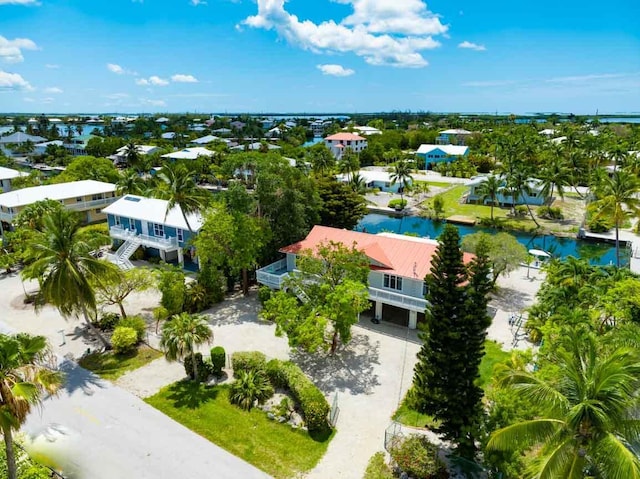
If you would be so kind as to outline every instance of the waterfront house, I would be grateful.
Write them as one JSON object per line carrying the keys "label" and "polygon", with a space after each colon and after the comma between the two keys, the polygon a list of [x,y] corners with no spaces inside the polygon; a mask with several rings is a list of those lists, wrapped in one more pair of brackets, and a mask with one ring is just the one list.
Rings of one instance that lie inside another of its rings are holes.
{"label": "waterfront house", "polygon": [[335,158],[339,160],[345,153],[346,149],[350,149],[355,153],[359,153],[367,148],[367,140],[364,138],[356,134],[348,132],[342,132],[333,135],[327,136],[324,141],[326,146],[330,149]]}
{"label": "waterfront house", "polygon": [[47,139],[40,136],[32,135],[19,131],[6,136],[0,136],[0,151],[9,156],[16,156],[20,154],[14,154],[13,150],[17,146],[21,146],[28,142],[34,145],[40,143],[47,141]]}
{"label": "waterfront house", "polygon": [[[543,192],[543,186],[541,180],[531,177],[528,181],[528,192],[523,192],[516,198],[515,205],[521,205],[525,204],[534,205],[544,205],[547,199]],[[487,180],[487,176],[478,176],[469,180],[466,184],[469,188],[469,192],[466,199],[466,203],[478,203],[482,200],[478,192],[479,187]],[[514,200],[507,190],[503,190],[497,195],[496,200],[499,206],[513,206]],[[491,199],[485,197],[484,204],[488,206],[491,202]],[[506,180],[502,177],[502,188],[506,187]]]}
{"label": "waterfront house", "polygon": [[[386,171],[362,169],[357,172],[363,180],[367,188],[376,188],[384,192],[399,193],[402,186],[400,182],[394,184],[391,178],[392,173]],[[337,175],[336,178],[339,182],[348,183],[351,181],[351,173]],[[413,179],[409,178],[404,182],[406,183],[405,187],[410,187]]]}
{"label": "waterfront house", "polygon": [[[116,166],[121,164],[126,166],[127,162],[127,155],[128,147],[124,146],[117,150],[115,154],[108,157],[109,159],[113,160]],[[136,145],[136,150],[139,156],[145,156],[156,153],[162,151],[162,148],[156,146],[148,145]]]}
{"label": "waterfront house", "polygon": [[109,234],[118,250],[107,258],[124,269],[131,268],[130,257],[139,247],[145,248],[148,255],[160,257],[163,261],[175,263],[194,269],[198,267],[194,249],[189,243],[190,239],[199,231],[203,223],[201,214],[187,214],[188,226],[179,206],[175,206],[167,212],[168,201],[129,194],[121,198],[104,210],[106,214],[109,227]]}
{"label": "waterfront house", "polygon": [[81,213],[83,222],[90,223],[102,221],[106,218],[103,209],[117,200],[115,184],[91,180],[78,181],[25,188],[0,194],[0,221],[10,224],[18,213],[26,206],[42,200],[50,199],[58,201],[67,209]]}
{"label": "waterfront house", "polygon": [[12,190],[12,181],[17,178],[22,176],[26,176],[27,174],[10,168],[0,167],[0,192],[4,193],[8,192]]}
{"label": "waterfront house", "polygon": [[435,165],[439,163],[452,162],[463,157],[469,156],[469,149],[467,146],[449,145],[441,145],[421,144],[416,153],[416,156],[424,161],[424,165],[425,169],[431,169]]}
{"label": "waterfront house", "polygon": [[208,135],[195,139],[189,142],[189,146],[197,146],[206,145],[217,142],[221,142],[227,144],[232,142],[228,139],[212,135]]}
{"label": "waterfront house", "polygon": [[352,129],[357,131],[360,134],[364,136],[374,135],[378,134],[382,134],[382,131],[376,128],[368,126],[353,126]]}
{"label": "waterfront house", "polygon": [[48,146],[62,147],[65,143],[61,140],[55,140],[51,141],[48,141],[36,144],[34,148],[34,155],[44,155]]}
{"label": "waterfront house", "polygon": [[276,150],[280,150],[281,148],[280,146],[274,145],[264,142],[253,142],[248,144],[242,144],[229,148],[230,151],[260,151],[269,150],[267,151]]}
{"label": "waterfront house", "polygon": [[[392,319],[414,330],[424,318],[424,312],[428,305],[425,299],[426,289],[424,278],[430,272],[431,262],[438,244],[436,240],[387,233],[371,234],[322,226],[315,226],[304,240],[280,249],[286,257],[257,271],[257,281],[273,289],[281,289],[285,284],[286,277],[296,271],[296,257],[303,252],[316,250],[319,245],[331,242],[341,243],[348,247],[353,245],[367,256],[370,262],[369,285],[369,299],[372,303],[372,314],[377,319]],[[464,263],[470,262],[473,256],[464,252]]]}
{"label": "waterfront house", "polygon": [[440,145],[446,145],[450,144],[461,145],[465,145],[467,137],[473,133],[467,130],[457,128],[459,129],[450,129],[441,131],[439,135],[436,139],[436,143]]}

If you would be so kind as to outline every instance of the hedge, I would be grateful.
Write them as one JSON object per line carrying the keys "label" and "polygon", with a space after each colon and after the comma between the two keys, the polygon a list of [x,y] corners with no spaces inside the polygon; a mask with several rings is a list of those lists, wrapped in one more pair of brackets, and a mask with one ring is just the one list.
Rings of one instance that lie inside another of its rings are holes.
{"label": "hedge", "polygon": [[294,398],[301,407],[307,428],[311,431],[324,431],[330,429],[327,418],[330,410],[330,406],[323,394],[312,382],[297,365],[289,361],[285,362],[277,360],[271,360],[266,366],[266,372],[274,387],[285,387],[290,390]]}
{"label": "hedge", "polygon": [[142,317],[138,315],[128,316],[120,319],[116,327],[125,327],[133,329],[136,332],[137,342],[142,342],[145,337],[146,329],[146,322]]}
{"label": "hedge", "polygon": [[234,377],[239,377],[240,372],[260,371],[264,372],[266,368],[266,357],[263,353],[256,351],[249,352],[235,352],[232,356],[232,366],[234,373]]}
{"label": "hedge", "polygon": [[134,349],[137,342],[137,333],[133,328],[122,326],[116,327],[111,339],[113,348],[116,354],[124,354],[129,352]]}
{"label": "hedge", "polygon": [[214,375],[219,376],[222,374],[222,369],[224,368],[226,361],[226,353],[224,348],[220,346],[215,346],[217,347],[212,348],[210,352],[211,362]]}

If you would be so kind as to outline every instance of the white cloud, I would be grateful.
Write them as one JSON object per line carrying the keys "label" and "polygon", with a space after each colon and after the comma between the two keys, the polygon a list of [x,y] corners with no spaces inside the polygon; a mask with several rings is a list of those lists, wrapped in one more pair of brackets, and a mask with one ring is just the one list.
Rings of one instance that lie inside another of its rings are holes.
{"label": "white cloud", "polygon": [[10,40],[0,35],[0,58],[9,63],[16,63],[23,62],[24,58],[22,54],[22,50],[37,50],[38,48],[36,44],[32,40],[24,38],[17,38]]}
{"label": "white cloud", "polygon": [[59,69],[60,67],[60,65],[56,64],[45,64],[45,68],[50,69]]}
{"label": "white cloud", "polygon": [[0,0],[0,5],[31,5],[35,6],[40,5],[40,2],[36,0]]}
{"label": "white cloud", "polygon": [[124,74],[126,72],[125,71],[120,65],[116,64],[108,63],[107,65],[107,69],[113,73],[120,75]]}
{"label": "white cloud", "polygon": [[343,77],[349,76],[354,74],[356,72],[352,69],[345,68],[341,65],[335,64],[320,64],[316,66],[324,75],[328,75],[332,76]]}
{"label": "white cloud", "polygon": [[462,86],[469,87],[492,87],[507,86],[516,84],[516,81],[510,80],[489,80],[487,81],[471,81],[463,83],[462,82]]}
{"label": "white cloud", "polygon": [[45,88],[44,91],[45,93],[54,94],[59,94],[63,93],[63,90],[58,87],[47,87],[49,88]]}
{"label": "white cloud", "polygon": [[163,100],[141,99],[141,103],[146,105],[158,107],[165,107],[167,103]]}
{"label": "white cloud", "polygon": [[258,6],[257,15],[247,17],[241,25],[275,31],[290,43],[315,53],[353,53],[364,58],[367,63],[374,65],[390,65],[400,67],[422,67],[429,64],[420,51],[438,48],[441,44],[430,35],[445,34],[449,27],[441,24],[439,18],[427,9],[426,4],[420,0],[335,0],[341,3],[350,4],[354,10],[352,14],[339,23],[331,20],[317,24],[309,20],[299,20],[297,16],[289,13],[284,8],[285,0],[257,0]]}
{"label": "white cloud", "polygon": [[171,81],[178,83],[198,83],[198,80],[193,75],[183,74],[176,74],[172,76],[171,77]]}
{"label": "white cloud", "polygon": [[458,43],[458,48],[467,49],[478,51],[486,51],[486,46],[467,41],[464,41],[459,44]]}
{"label": "white cloud", "polygon": [[190,0],[190,3],[192,6],[207,5],[207,2],[203,0]]}
{"label": "white cloud", "polygon": [[551,83],[564,83],[583,82],[587,82],[595,80],[601,80],[608,79],[625,77],[631,75],[620,73],[616,73],[614,74],[591,74],[576,76],[572,76],[553,78],[545,80],[546,82]]}
{"label": "white cloud", "polygon": [[104,96],[108,99],[115,100],[127,98],[129,97],[129,94],[125,93],[112,93],[114,94],[109,94]]}
{"label": "white cloud", "polygon": [[0,70],[0,90],[26,90],[30,91],[34,89],[20,74],[7,72]]}
{"label": "white cloud", "polygon": [[53,103],[55,100],[55,99],[51,97],[46,97],[48,98],[43,98],[41,101],[42,103],[47,104]]}
{"label": "white cloud", "polygon": [[148,79],[142,78],[136,79],[135,82],[138,85],[143,86],[147,86],[151,85],[156,86],[165,86],[169,84],[168,80],[158,77],[160,76],[152,75]]}

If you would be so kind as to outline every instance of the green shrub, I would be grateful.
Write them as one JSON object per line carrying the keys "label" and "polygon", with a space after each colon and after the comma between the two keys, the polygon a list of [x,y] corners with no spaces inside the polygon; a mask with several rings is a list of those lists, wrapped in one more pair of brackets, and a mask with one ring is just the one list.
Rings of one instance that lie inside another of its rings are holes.
{"label": "green shrub", "polygon": [[137,343],[142,342],[145,337],[146,331],[146,321],[139,315],[133,315],[135,316],[130,316],[120,319],[117,326],[120,327],[126,327],[131,328],[136,331]]}
{"label": "green shrub", "polygon": [[400,469],[416,479],[428,479],[433,477],[442,472],[443,466],[438,458],[438,448],[433,444],[424,436],[412,435],[403,440],[391,448],[390,453],[393,460]]}
{"label": "green shrub", "polygon": [[145,259],[145,251],[142,247],[138,247],[134,252],[131,257],[132,260],[136,260],[139,261]]}
{"label": "green shrub", "polygon": [[249,352],[237,352],[232,354],[232,367],[234,371],[234,377],[238,377],[241,372],[258,371],[265,371],[266,367],[266,357],[263,353],[256,351]]}
{"label": "green shrub", "polygon": [[561,208],[557,207],[543,206],[539,207],[537,212],[539,217],[547,219],[558,220],[564,218]]}
{"label": "green shrub", "polygon": [[209,305],[207,292],[204,286],[196,282],[192,282],[186,285],[185,309],[190,312],[194,313],[202,311],[208,307]]}
{"label": "green shrub", "polygon": [[210,352],[212,368],[214,375],[219,377],[222,373],[222,369],[224,368],[226,361],[226,353],[223,347],[217,346],[212,348]]}
{"label": "green shrub", "polygon": [[163,261],[162,260],[160,257],[156,256],[150,256],[148,257],[147,257],[146,261],[151,264],[159,264]]}
{"label": "green shrub", "polygon": [[[197,382],[203,382],[207,381],[210,375],[212,375],[212,367],[210,362],[204,360],[201,353],[198,352],[194,354],[195,358],[198,375]],[[192,357],[189,353],[184,359],[184,367],[186,375],[192,380],[194,380],[193,367]]]}
{"label": "green shrub", "polygon": [[524,205],[517,205],[514,210],[515,210],[515,216],[518,217],[524,217],[528,214],[528,210],[526,206]]}
{"label": "green shrub", "polygon": [[393,199],[388,202],[388,207],[391,208],[398,210],[401,210],[405,208],[407,204],[407,200],[401,199]]}
{"label": "green shrub", "polygon": [[137,334],[135,329],[129,327],[118,326],[115,329],[111,339],[113,348],[116,354],[123,354],[132,351],[137,343]]}
{"label": "green shrub", "polygon": [[258,298],[261,305],[264,306],[266,302],[270,299],[273,293],[273,291],[268,286],[262,285],[258,290]]}
{"label": "green shrub", "polygon": [[330,407],[326,399],[323,394],[311,381],[298,366],[293,363],[288,361],[281,364],[282,372],[286,379],[287,386],[294,398],[300,406],[304,417],[307,428],[311,431],[325,431],[330,429],[327,419]]}
{"label": "green shrub", "polygon": [[591,215],[587,222],[587,227],[591,232],[598,233],[602,233],[610,231],[615,225],[613,221],[609,218],[606,218],[602,216]]}
{"label": "green shrub", "polygon": [[243,409],[250,410],[257,401],[260,405],[269,398],[273,396],[274,392],[272,387],[264,371],[257,370],[255,371],[244,371],[240,372],[237,378],[231,386],[230,391],[230,402],[237,405]]}
{"label": "green shrub", "polygon": [[225,289],[225,279],[223,274],[217,269],[205,262],[202,266],[198,276],[197,282],[205,289],[207,297],[207,307],[220,302],[224,299]]}
{"label": "green shrub", "polygon": [[376,452],[371,458],[369,462],[363,479],[393,479],[394,477],[393,472],[390,467],[386,464],[384,452]]}
{"label": "green shrub", "polygon": [[108,312],[103,314],[100,318],[97,323],[98,328],[103,331],[112,331],[118,324],[120,320],[120,316],[115,313]]}
{"label": "green shrub", "polygon": [[283,389],[288,387],[287,381],[287,377],[284,370],[283,366],[284,362],[278,359],[271,359],[266,365],[266,373],[269,379],[275,388]]}

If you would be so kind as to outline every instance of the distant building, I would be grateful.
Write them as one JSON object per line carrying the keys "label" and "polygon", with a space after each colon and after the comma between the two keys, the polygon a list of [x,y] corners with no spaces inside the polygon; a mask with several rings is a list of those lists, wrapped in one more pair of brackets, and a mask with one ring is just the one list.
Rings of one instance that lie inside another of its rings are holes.
{"label": "distant building", "polygon": [[[123,146],[117,150],[115,154],[108,157],[109,159],[113,160],[115,165],[126,164],[127,162],[126,153],[127,155],[127,146]],[[140,156],[144,156],[162,151],[162,148],[156,146],[148,145],[136,145],[136,151]]]}
{"label": "distant building", "polygon": [[439,132],[441,133],[436,139],[436,144],[443,145],[452,144],[461,145],[465,145],[467,137],[472,134],[472,132],[464,129],[450,129]]}
{"label": "distant building", "polygon": [[22,132],[15,132],[11,134],[6,136],[0,136],[0,150],[8,156],[15,156],[10,145],[23,145],[28,142],[31,142],[33,145],[47,141],[47,139],[43,137],[34,135],[30,135],[26,133]]}
{"label": "distant building", "polygon": [[[367,188],[376,188],[381,191],[393,193],[399,193],[402,186],[399,182],[394,184],[391,178],[392,173],[385,171],[361,169],[357,173],[363,180]],[[339,182],[348,183],[351,181],[352,174],[340,174],[335,177]],[[404,187],[410,187],[412,183],[412,179],[407,179]]]}
{"label": "distant building", "polygon": [[262,151],[263,149],[272,150],[280,150],[281,148],[280,146],[274,145],[268,143],[256,142],[243,145],[238,145],[229,149],[232,151]]}
{"label": "distant building", "polygon": [[17,214],[26,206],[42,200],[50,199],[58,201],[66,208],[73,211],[81,212],[85,223],[91,223],[101,221],[106,218],[102,209],[117,200],[115,184],[91,180],[84,180],[64,183],[45,185],[15,190],[0,195],[0,220],[10,224]]}
{"label": "distant building", "polygon": [[230,140],[216,136],[212,135],[209,135],[193,140],[188,144],[193,145],[205,145],[216,142],[222,142],[228,144],[230,143]]}
{"label": "distant building", "polygon": [[345,153],[346,149],[350,149],[355,153],[359,153],[367,148],[367,139],[353,133],[342,132],[333,135],[327,136],[324,141],[325,144],[330,150],[336,159],[340,159]]}
{"label": "distant building", "polygon": [[12,190],[12,182],[13,180],[22,176],[26,176],[27,174],[10,168],[0,167],[0,191],[4,193],[8,192]]}
{"label": "distant building", "polygon": [[421,144],[416,153],[416,156],[424,161],[424,165],[425,169],[431,169],[435,165],[439,163],[452,162],[460,158],[468,155],[470,149],[466,146],[452,145],[439,145]]}
{"label": "distant building", "polygon": [[163,155],[162,154],[162,158],[177,160],[194,160],[201,156],[210,157],[216,154],[212,151],[202,147],[191,147]]}
{"label": "distant building", "polygon": [[[506,206],[527,204],[532,205],[543,205],[548,197],[543,194],[543,186],[541,180],[531,177],[528,181],[528,186],[529,192],[523,192],[517,196],[514,204],[514,198],[508,194],[508,190],[502,190],[496,197],[496,202],[501,206]],[[490,204],[491,201],[488,197],[481,201],[481,196],[478,192],[480,185],[487,181],[487,176],[480,176],[470,179],[466,184],[469,188],[469,192],[466,201],[468,203],[478,203],[482,201],[486,204]],[[506,181],[503,177],[502,182],[503,189],[506,185]]]}
{"label": "distant building", "polygon": [[41,143],[39,143],[35,145],[34,154],[37,155],[44,155],[48,146],[63,146],[64,142],[61,140],[52,140],[54,141],[49,141]]}
{"label": "distant building", "polygon": [[239,121],[232,121],[229,125],[233,128],[231,129],[242,130],[246,125],[246,123]]}
{"label": "distant building", "polygon": [[374,135],[378,134],[382,134],[382,131],[376,128],[368,126],[355,126],[351,128],[355,130],[359,133],[364,136]]}

